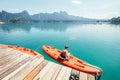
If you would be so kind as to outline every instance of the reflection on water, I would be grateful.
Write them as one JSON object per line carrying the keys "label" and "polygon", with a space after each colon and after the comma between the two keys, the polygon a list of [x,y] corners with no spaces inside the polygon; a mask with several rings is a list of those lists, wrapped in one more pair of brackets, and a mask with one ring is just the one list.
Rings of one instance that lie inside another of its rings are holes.
{"label": "reflection on water", "polygon": [[13,31],[17,31],[21,30],[27,32],[28,32],[32,29],[31,28],[30,24],[3,24],[5,25],[0,25],[0,30],[4,32],[8,32],[9,33]]}
{"label": "reflection on water", "polygon": [[30,23],[32,24],[28,23],[26,24],[8,24],[0,25],[0,31],[6,32],[10,33],[8,32],[17,31],[23,31],[27,33],[30,32],[31,29],[34,28],[41,30],[48,30],[61,31],[66,31],[68,28],[73,27],[77,27],[78,25],[81,26],[79,25],[83,26],[81,25],[86,25],[88,24],[76,23]]}
{"label": "reflection on water", "polygon": [[[23,31],[27,33],[29,33],[32,28],[35,28],[39,30],[48,30],[61,31],[65,31],[69,28],[72,27],[76,27],[81,26],[82,28],[82,25],[86,26],[84,25],[88,25],[90,24],[76,23],[27,23],[25,24],[6,24],[0,25],[0,31],[6,32],[10,33],[8,32],[17,31]],[[109,23],[110,27],[119,28],[120,28],[120,25],[116,25],[110,24]],[[101,24],[92,24],[95,25],[103,25]]]}

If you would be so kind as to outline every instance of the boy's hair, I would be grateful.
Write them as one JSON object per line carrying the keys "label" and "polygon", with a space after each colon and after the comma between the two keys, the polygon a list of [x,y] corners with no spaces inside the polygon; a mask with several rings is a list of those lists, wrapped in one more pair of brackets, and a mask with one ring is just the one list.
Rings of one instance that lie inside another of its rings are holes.
{"label": "boy's hair", "polygon": [[65,48],[66,50],[68,47],[68,45],[66,45]]}

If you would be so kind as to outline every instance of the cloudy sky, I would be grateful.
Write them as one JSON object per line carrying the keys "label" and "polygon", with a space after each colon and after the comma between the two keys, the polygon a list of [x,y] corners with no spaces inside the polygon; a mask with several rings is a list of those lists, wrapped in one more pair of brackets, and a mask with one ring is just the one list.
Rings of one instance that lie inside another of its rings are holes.
{"label": "cloudy sky", "polygon": [[54,12],[65,11],[69,14],[72,15],[85,17],[89,18],[106,19],[114,17],[120,16],[120,0],[1,0],[0,5],[0,11],[4,10],[10,12],[20,12],[24,10],[27,10],[32,16],[32,14],[41,13],[50,13]]}

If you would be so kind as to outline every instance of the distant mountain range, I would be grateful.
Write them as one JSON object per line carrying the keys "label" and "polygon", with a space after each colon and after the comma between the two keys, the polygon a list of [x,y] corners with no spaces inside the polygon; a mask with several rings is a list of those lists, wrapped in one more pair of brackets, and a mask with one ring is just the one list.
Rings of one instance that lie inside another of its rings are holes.
{"label": "distant mountain range", "polygon": [[67,22],[71,21],[75,21],[76,23],[76,21],[81,22],[92,22],[97,20],[95,19],[91,19],[82,17],[69,15],[67,12],[63,11],[51,13],[41,13],[32,15],[28,15],[30,14],[25,10],[19,13],[11,13],[4,11],[0,12],[0,21],[3,22],[28,22],[32,21],[36,22],[45,21],[67,21],[65,22],[69,21]]}
{"label": "distant mountain range", "polygon": [[11,13],[4,11],[0,12],[0,21],[3,22],[10,22],[14,23],[23,22],[32,22],[30,21],[35,22],[95,22],[98,21],[96,22],[102,21],[106,21],[104,20],[91,19],[77,16],[69,15],[67,12],[63,11],[51,13],[41,13],[32,15],[28,15],[30,14],[25,10],[19,13]]}

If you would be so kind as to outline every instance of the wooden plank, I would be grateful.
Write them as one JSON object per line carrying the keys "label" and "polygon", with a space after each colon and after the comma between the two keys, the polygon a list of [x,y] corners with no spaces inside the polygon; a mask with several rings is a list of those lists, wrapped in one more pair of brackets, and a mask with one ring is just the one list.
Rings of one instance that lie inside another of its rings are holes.
{"label": "wooden plank", "polygon": [[43,77],[39,80],[51,80],[54,75],[55,74],[58,67],[58,65],[54,63],[44,76],[45,77]]}
{"label": "wooden plank", "polygon": [[51,70],[51,68],[53,64],[52,62],[49,62],[38,74],[33,80],[41,80],[47,72],[50,68]]}
{"label": "wooden plank", "polygon": [[12,59],[8,59],[3,61],[2,62],[0,65],[0,70],[5,68],[7,66],[13,62],[18,58],[14,57]]}
{"label": "wooden plank", "polygon": [[[3,49],[5,50],[0,50],[0,58],[4,57],[5,56],[12,54],[10,52],[9,54],[10,50],[8,53],[7,49]],[[13,51],[12,49],[11,51]]]}
{"label": "wooden plank", "polygon": [[2,68],[0,68],[0,74],[1,74],[7,70],[8,69],[12,67],[20,62],[26,58],[28,58],[28,56],[20,56],[19,58],[9,64]]}
{"label": "wooden plank", "polygon": [[11,54],[10,54],[3,52],[0,51],[0,59],[2,59],[8,56],[13,55]]}
{"label": "wooden plank", "polygon": [[4,73],[0,74],[0,79],[2,79],[6,76],[11,73],[17,69],[21,66],[25,64],[29,59],[30,61],[30,57],[28,57],[23,60],[19,62],[11,67],[8,68],[10,69],[6,69],[3,71],[5,72],[1,71],[2,72]]}
{"label": "wooden plank", "polygon": [[24,80],[33,80],[33,79],[39,72],[39,71],[43,69],[44,67],[48,62],[49,61],[43,60],[33,71],[24,78]]}
{"label": "wooden plank", "polygon": [[10,78],[16,74],[26,66],[31,62],[29,61],[27,62],[17,69],[2,79],[3,80],[9,80],[9,78]]}
{"label": "wooden plank", "polygon": [[4,53],[2,53],[2,57],[0,59],[0,63],[2,59],[3,60],[4,60],[9,58],[13,56],[14,55],[19,55],[17,54],[9,54],[8,52],[6,56],[4,56]]}
{"label": "wooden plank", "polygon": [[0,50],[0,58],[10,55],[15,54],[22,54],[20,52],[12,49],[7,48],[3,50]]}
{"label": "wooden plank", "polygon": [[7,48],[6,47],[5,51],[10,53],[11,52],[15,50],[8,48]]}
{"label": "wooden plank", "polygon": [[65,67],[63,66],[59,74],[56,79],[57,80],[69,80],[70,75],[71,71],[71,68]]}
{"label": "wooden plank", "polygon": [[3,45],[4,44],[0,44],[0,49]]}
{"label": "wooden plank", "polygon": [[[15,55],[11,55],[7,56],[1,60],[0,61],[0,71],[4,69],[3,68],[7,67],[9,65],[13,62],[16,61],[17,58],[18,60],[18,56],[20,59],[21,55],[19,54],[13,54]],[[16,59],[15,59],[14,58],[16,56],[17,56]],[[12,59],[13,59],[14,59],[13,61]],[[11,62],[10,63],[10,61],[11,61]],[[4,66],[5,65],[7,66]]]}
{"label": "wooden plank", "polygon": [[8,80],[23,80],[32,70],[44,60],[43,58],[39,59],[35,58],[32,62],[23,69],[20,71],[15,75]]}
{"label": "wooden plank", "polygon": [[72,69],[71,74],[80,75],[79,73],[80,72],[74,69]]}
{"label": "wooden plank", "polygon": [[8,47],[7,46],[2,44],[0,44],[0,49],[4,49]]}
{"label": "wooden plank", "polygon": [[[62,79],[65,74],[64,74],[66,71],[67,67],[62,67],[62,68],[56,79],[57,80],[62,80]],[[67,79],[66,78],[66,80],[67,80]]]}
{"label": "wooden plank", "polygon": [[57,65],[59,66],[57,67],[53,76],[51,80],[56,80],[57,76],[58,76],[60,71],[62,68],[62,66],[61,65]]}
{"label": "wooden plank", "polygon": [[3,56],[11,55],[6,52],[0,50],[0,58],[5,57]]}
{"label": "wooden plank", "polygon": [[95,76],[93,75],[88,74],[88,80],[95,80]]}
{"label": "wooden plank", "polygon": [[9,63],[16,59],[18,59],[16,58],[22,54],[12,54],[14,55],[10,55],[5,57],[1,59],[0,60],[0,69],[3,65],[4,66]]}
{"label": "wooden plank", "polygon": [[71,72],[72,69],[71,68],[67,68],[63,78],[62,80],[69,80],[69,79]]}
{"label": "wooden plank", "polygon": [[82,72],[80,72],[80,76],[79,80],[87,80],[87,74]]}

